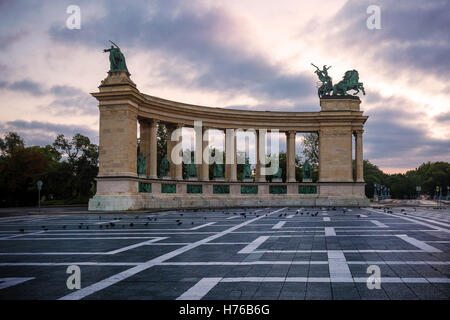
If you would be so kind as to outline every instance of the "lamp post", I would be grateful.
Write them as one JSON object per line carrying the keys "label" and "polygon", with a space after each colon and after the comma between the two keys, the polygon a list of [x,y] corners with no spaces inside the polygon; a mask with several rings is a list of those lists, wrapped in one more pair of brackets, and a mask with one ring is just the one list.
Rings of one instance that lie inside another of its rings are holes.
{"label": "lamp post", "polygon": [[40,213],[40,192],[42,188],[43,182],[40,180],[37,181],[38,197],[38,207]]}

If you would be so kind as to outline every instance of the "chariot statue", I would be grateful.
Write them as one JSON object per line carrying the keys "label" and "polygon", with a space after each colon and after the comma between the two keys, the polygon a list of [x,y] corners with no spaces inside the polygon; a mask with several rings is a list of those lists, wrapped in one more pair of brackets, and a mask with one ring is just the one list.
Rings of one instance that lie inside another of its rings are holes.
{"label": "chariot statue", "polygon": [[322,69],[311,63],[316,69],[315,73],[316,73],[319,79],[321,84],[318,88],[318,95],[321,99],[326,96],[344,96],[348,95],[347,91],[354,90],[353,96],[357,95],[361,90],[365,96],[365,91],[362,82],[359,82],[359,74],[357,70],[350,70],[346,72],[342,80],[336,84],[334,86],[331,78],[328,74],[328,70],[332,67],[324,65]]}

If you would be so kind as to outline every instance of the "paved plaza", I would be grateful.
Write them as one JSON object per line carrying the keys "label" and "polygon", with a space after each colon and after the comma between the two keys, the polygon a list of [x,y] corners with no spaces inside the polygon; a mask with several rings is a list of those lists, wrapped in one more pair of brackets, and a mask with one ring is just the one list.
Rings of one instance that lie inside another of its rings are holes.
{"label": "paved plaza", "polygon": [[[300,208],[261,208],[210,210],[183,210],[152,213],[54,213],[9,215],[0,217],[0,299],[221,299],[450,299],[450,210],[437,210],[430,208],[359,209],[355,208]],[[81,271],[81,289],[68,290],[66,282],[70,275],[66,271],[69,265],[77,265]],[[372,265],[380,268],[381,274],[381,289],[369,289],[367,283],[370,274],[366,270]]]}

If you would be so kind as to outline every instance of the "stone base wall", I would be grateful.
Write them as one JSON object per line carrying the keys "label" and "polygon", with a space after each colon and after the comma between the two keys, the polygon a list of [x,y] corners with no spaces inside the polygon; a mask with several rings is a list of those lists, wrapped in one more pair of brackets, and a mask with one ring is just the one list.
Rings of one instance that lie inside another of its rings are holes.
{"label": "stone base wall", "polygon": [[[364,194],[364,183],[244,183],[240,182],[236,183],[212,181],[206,182],[197,181],[153,180],[125,179],[110,178],[106,179],[98,179],[98,192],[89,202],[89,210],[98,211],[115,211],[149,209],[174,209],[197,208],[240,207],[319,206],[369,206],[369,201]],[[130,192],[117,192],[125,183],[129,188]],[[313,189],[313,193],[301,193],[305,190]],[[188,193],[198,189],[201,188],[201,193]],[[139,183],[146,184],[147,189],[139,187]]]}

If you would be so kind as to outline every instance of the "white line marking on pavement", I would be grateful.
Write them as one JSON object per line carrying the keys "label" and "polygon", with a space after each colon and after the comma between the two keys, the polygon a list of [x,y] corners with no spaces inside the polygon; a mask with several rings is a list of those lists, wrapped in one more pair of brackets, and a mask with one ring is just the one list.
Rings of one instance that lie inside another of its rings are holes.
{"label": "white line marking on pavement", "polygon": [[217,222],[209,222],[211,223],[207,223],[202,225],[200,225],[189,229],[192,230],[197,230],[205,227],[208,226],[215,224]]}
{"label": "white line marking on pavement", "polygon": [[424,242],[408,236],[406,235],[398,235],[396,236],[412,245],[421,249],[424,251],[429,252],[442,252],[442,251],[436,248],[429,245]]}
{"label": "white line marking on pavement", "polygon": [[113,255],[122,252],[130,250],[141,246],[153,244],[151,243],[162,240],[167,239],[167,237],[158,237],[153,239],[135,244],[114,250],[106,252],[12,252],[0,253],[0,256],[4,256],[27,255]]}
{"label": "white line marking on pavement", "polygon": [[36,278],[33,277],[31,277],[25,278],[27,277],[19,278],[14,278],[10,277],[12,278],[0,278],[0,289],[2,289],[16,285]]}
{"label": "white line marking on pavement", "polygon": [[285,218],[287,219],[291,219],[296,215],[289,215]]}
{"label": "white line marking on pavement", "polygon": [[238,216],[233,216],[226,218],[226,220],[234,219],[240,217]]}
{"label": "white line marking on pavement", "polygon": [[[368,278],[357,278],[357,277],[350,279],[346,278],[340,279],[340,278],[318,277],[237,277],[233,278],[223,278],[220,282],[284,282],[320,282],[349,282],[366,283]],[[383,277],[381,282],[392,283],[424,283],[424,281],[430,283],[450,283],[450,278],[409,278],[387,277]]]}
{"label": "white line marking on pavement", "polygon": [[257,238],[252,242],[238,252],[239,253],[243,254],[247,254],[251,253],[256,249],[264,242],[268,239],[269,239],[270,236],[261,236]]}
{"label": "white line marking on pavement", "polygon": [[325,227],[325,236],[336,236],[335,229],[332,227]]}
{"label": "white line marking on pavement", "polygon": [[259,217],[249,220],[218,233],[207,237],[203,239],[152,259],[144,263],[124,271],[76,291],[60,298],[60,300],[79,300],[94,293],[104,289],[136,274],[181,254],[206,243],[221,237],[230,233],[255,221],[257,221],[269,215],[285,210],[287,208],[281,208]]}
{"label": "white line marking on pavement", "polygon": [[114,220],[101,222],[97,222],[94,224],[98,225],[102,225],[105,224],[114,223],[121,222],[121,220],[116,219]]}
{"label": "white line marking on pavement", "polygon": [[409,218],[402,216],[394,214],[387,213],[380,211],[372,209],[366,208],[363,209],[365,210],[381,214],[389,215],[390,216],[405,220],[418,224],[426,226],[433,229],[441,231],[446,233],[450,233],[450,230],[448,229],[443,228],[427,223],[419,221],[416,219]]}
{"label": "white line marking on pavement", "polygon": [[323,217],[323,221],[326,222],[330,222],[330,220],[331,222],[330,217]]}
{"label": "white line marking on pavement", "polygon": [[360,214],[360,217],[367,218],[369,216],[362,214]]}
{"label": "white line marking on pavement", "polygon": [[382,228],[388,228],[388,226],[376,220],[371,220],[369,221],[376,225]]}
{"label": "white line marking on pavement", "polygon": [[286,225],[286,221],[281,221],[279,222],[272,227],[272,229],[281,229],[284,225],[285,223]]}
{"label": "white line marking on pavement", "polygon": [[32,235],[43,233],[46,231],[39,231],[37,232],[29,233],[25,233],[17,234],[10,236],[0,238],[0,240],[7,240],[20,237]]}
{"label": "white line marking on pavement", "polygon": [[329,264],[330,277],[332,281],[337,279],[341,279],[341,280],[345,279],[352,283],[352,276],[345,258],[344,253],[340,250],[331,250],[327,252]]}
{"label": "white line marking on pavement", "polygon": [[203,278],[196,284],[177,298],[176,300],[200,300],[214,287],[220,282],[222,278]]}

